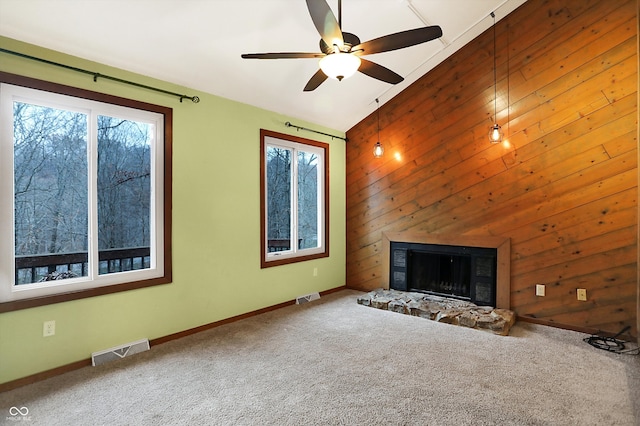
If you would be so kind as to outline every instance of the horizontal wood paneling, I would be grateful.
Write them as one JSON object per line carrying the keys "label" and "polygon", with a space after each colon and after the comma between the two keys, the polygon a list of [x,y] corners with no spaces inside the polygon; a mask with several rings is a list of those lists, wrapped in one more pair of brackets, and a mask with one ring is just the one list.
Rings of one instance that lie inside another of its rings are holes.
{"label": "horizontal wood paneling", "polygon": [[[378,138],[376,112],[347,131],[347,286],[368,291],[383,284],[382,232],[427,232],[440,235],[499,236],[511,239],[511,307],[521,316],[578,329],[598,329],[615,334],[628,324],[637,337],[638,107],[637,5],[635,0],[530,0],[496,25],[497,118],[512,146],[489,144],[487,134],[494,121],[493,28],[485,32],[380,108],[380,138],[385,148],[385,157],[374,160],[371,149]],[[546,297],[534,296],[537,282],[548,285]],[[587,288],[588,302],[577,301],[576,288]]]}

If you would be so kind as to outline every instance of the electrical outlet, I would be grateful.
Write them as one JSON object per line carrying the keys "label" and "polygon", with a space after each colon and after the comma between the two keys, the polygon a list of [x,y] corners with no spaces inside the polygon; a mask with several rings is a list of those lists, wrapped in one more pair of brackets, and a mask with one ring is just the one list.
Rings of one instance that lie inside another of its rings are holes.
{"label": "electrical outlet", "polygon": [[55,320],[51,320],[49,321],[45,321],[43,324],[43,337],[46,337],[55,335]]}
{"label": "electrical outlet", "polygon": [[316,277],[318,276],[318,268],[316,267],[314,267],[313,272],[313,276]]}
{"label": "electrical outlet", "polygon": [[587,296],[586,289],[577,289],[577,300],[581,301],[585,301],[587,300]]}
{"label": "electrical outlet", "polygon": [[545,285],[543,284],[536,284],[536,296],[545,296]]}

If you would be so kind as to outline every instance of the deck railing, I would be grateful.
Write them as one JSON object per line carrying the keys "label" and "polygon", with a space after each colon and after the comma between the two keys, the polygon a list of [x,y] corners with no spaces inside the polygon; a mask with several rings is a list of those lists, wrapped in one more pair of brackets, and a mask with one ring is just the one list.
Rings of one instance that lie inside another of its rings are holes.
{"label": "deck railing", "polygon": [[[16,256],[16,283],[21,284],[37,282],[57,272],[71,271],[78,276],[86,276],[88,266],[88,256],[86,252],[72,252],[41,255],[30,255]],[[150,263],[150,247],[132,247],[119,249],[108,249],[99,251],[99,267],[100,273],[111,273],[137,269],[148,268]]]}
{"label": "deck railing", "polygon": [[[267,246],[268,252],[285,251],[291,249],[290,245],[290,239],[268,239]],[[300,248],[302,244],[303,239],[298,239],[298,248]]]}
{"label": "deck railing", "polygon": [[[72,252],[41,255],[24,255],[15,257],[16,264],[15,279],[17,284],[23,284],[37,282],[44,279],[52,274],[69,271],[78,276],[87,276],[88,260],[87,252]],[[130,248],[99,250],[100,273],[111,273],[139,269],[148,268],[150,263],[150,247],[134,247]],[[290,240],[287,239],[268,239],[268,252],[290,250]],[[302,239],[299,239],[298,244],[302,245]]]}

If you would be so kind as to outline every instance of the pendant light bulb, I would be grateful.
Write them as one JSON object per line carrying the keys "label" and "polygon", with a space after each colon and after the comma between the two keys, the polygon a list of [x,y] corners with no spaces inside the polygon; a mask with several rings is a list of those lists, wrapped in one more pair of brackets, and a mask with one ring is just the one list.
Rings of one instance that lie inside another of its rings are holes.
{"label": "pendant light bulb", "polygon": [[379,158],[383,157],[384,149],[380,141],[380,134],[379,113],[379,99],[377,98],[375,99],[377,106],[377,126],[378,140],[374,146],[373,150],[373,154],[375,158]]}
{"label": "pendant light bulb", "polygon": [[489,138],[492,144],[493,143],[498,143],[502,141],[502,137],[503,135],[501,127],[497,123],[490,129],[489,134]]}
{"label": "pendant light bulb", "polygon": [[374,157],[376,158],[380,158],[383,156],[384,150],[384,149],[379,140],[374,146],[373,153]]}

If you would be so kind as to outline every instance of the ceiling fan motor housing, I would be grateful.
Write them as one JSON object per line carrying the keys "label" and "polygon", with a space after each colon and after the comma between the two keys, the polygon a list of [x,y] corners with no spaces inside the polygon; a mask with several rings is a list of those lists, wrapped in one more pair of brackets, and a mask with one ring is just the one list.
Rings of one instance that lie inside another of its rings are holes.
{"label": "ceiling fan motor housing", "polygon": [[[344,43],[342,47],[338,46],[340,51],[346,53],[354,53],[351,50],[353,46],[357,46],[361,43],[360,39],[356,35],[347,32],[343,32],[343,39]],[[335,53],[334,46],[330,46],[322,39],[320,39],[319,45],[322,52],[328,55],[329,54]]]}

